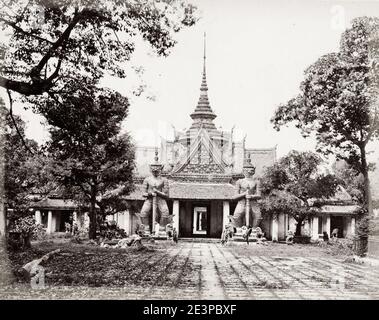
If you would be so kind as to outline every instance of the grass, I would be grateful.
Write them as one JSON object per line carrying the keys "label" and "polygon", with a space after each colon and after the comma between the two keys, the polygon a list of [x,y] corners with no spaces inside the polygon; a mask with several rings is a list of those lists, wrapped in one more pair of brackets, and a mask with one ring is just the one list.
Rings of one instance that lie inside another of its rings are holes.
{"label": "grass", "polygon": [[124,286],[141,282],[148,281],[148,277],[137,277],[137,274],[147,266],[153,263],[157,273],[162,269],[166,267],[164,258],[172,245],[164,243],[151,245],[147,243],[144,250],[138,250],[133,247],[124,249],[118,248],[102,248],[94,245],[82,244],[75,244],[68,242],[60,242],[47,241],[38,243],[28,250],[24,252],[14,252],[9,254],[13,269],[19,282],[23,282],[21,274],[17,272],[24,264],[40,257],[47,253],[59,248],[61,252],[53,257],[43,264],[45,271],[47,282],[54,286],[62,285],[98,287],[101,286]]}

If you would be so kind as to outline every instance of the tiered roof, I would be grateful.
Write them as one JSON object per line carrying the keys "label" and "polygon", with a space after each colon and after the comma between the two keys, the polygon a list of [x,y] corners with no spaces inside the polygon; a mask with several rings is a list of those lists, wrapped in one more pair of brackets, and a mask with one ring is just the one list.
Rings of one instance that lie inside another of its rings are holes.
{"label": "tiered roof", "polygon": [[194,111],[190,116],[193,120],[190,130],[196,129],[200,129],[202,127],[208,130],[217,130],[215,125],[213,121],[217,116],[213,111],[210,106],[208,95],[208,89],[206,77],[206,55],[205,38],[204,34],[204,48],[203,67],[202,80],[200,90],[200,95],[198,103]]}

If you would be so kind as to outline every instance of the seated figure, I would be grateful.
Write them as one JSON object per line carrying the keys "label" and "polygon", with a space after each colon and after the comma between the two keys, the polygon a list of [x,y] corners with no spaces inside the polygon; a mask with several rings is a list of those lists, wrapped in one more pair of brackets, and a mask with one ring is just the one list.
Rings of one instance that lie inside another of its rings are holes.
{"label": "seated figure", "polygon": [[288,245],[292,245],[294,242],[294,232],[290,230],[287,233],[286,240],[286,244]]}

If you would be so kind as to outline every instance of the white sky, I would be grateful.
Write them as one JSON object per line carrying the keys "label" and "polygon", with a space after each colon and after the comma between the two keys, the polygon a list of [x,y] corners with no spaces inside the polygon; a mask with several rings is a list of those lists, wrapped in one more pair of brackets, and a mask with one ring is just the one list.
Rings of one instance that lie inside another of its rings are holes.
{"label": "white sky", "polygon": [[[293,149],[302,150],[314,150],[314,140],[302,138],[299,129],[289,128],[276,132],[269,121],[278,105],[287,101],[299,92],[299,85],[303,78],[303,71],[322,55],[330,52],[337,51],[341,34],[348,25],[352,18],[365,15],[379,15],[379,1],[284,0],[192,0],[200,9],[202,18],[195,27],[187,28],[176,35],[178,43],[167,58],[157,58],[144,43],[139,43],[131,64],[144,66],[145,71],[139,80],[146,84],[146,94],[140,97],[131,97],[131,106],[128,118],[123,127],[130,132],[138,143],[144,145],[155,145],[158,140],[158,134],[170,136],[170,123],[180,130],[190,126],[191,122],[189,115],[194,109],[197,103],[201,81],[203,46],[203,32],[207,33],[207,76],[211,106],[217,115],[215,120],[216,126],[228,131],[234,125],[247,136],[247,146],[252,148],[277,147],[279,157]],[[39,118],[18,108],[28,122],[28,135],[40,142],[46,138],[46,133],[41,125]],[[136,85],[136,75],[132,75],[125,79],[105,79],[104,84],[127,95]],[[155,96],[155,102],[145,98],[151,94]]]}

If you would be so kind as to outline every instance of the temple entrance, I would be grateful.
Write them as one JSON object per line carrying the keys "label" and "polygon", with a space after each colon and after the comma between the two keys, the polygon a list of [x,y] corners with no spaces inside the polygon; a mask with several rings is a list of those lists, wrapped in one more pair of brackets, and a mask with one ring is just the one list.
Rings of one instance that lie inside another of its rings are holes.
{"label": "temple entrance", "polygon": [[209,232],[208,223],[209,217],[208,219],[209,214],[207,208],[208,207],[194,207],[193,212],[193,234],[196,235],[202,235],[206,236]]}
{"label": "temple entrance", "polygon": [[179,202],[179,237],[190,238],[221,238],[223,213],[222,201],[210,200],[212,201],[200,200],[188,200]]}
{"label": "temple entrance", "polygon": [[338,228],[338,238],[343,238],[344,223],[343,218],[342,216],[331,216],[330,223],[331,228],[330,232],[331,232],[336,228]]}
{"label": "temple entrance", "polygon": [[72,225],[73,221],[72,212],[68,211],[61,211],[59,215],[60,215],[58,220],[59,222],[58,229],[57,231],[61,232],[65,232],[66,229],[65,224],[68,223],[71,225]]}

